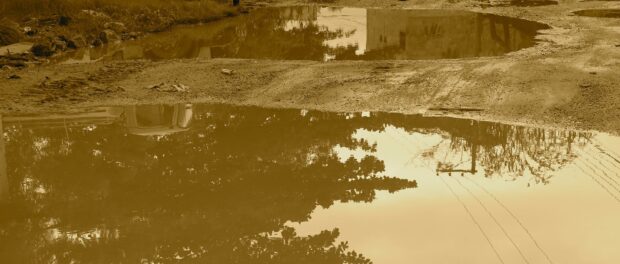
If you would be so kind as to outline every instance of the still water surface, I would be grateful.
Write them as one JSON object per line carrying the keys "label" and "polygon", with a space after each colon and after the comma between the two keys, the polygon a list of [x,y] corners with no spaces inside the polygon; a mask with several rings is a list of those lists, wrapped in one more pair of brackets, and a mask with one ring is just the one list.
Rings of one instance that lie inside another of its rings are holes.
{"label": "still water surface", "polygon": [[96,108],[84,113],[62,115],[2,116],[0,144],[0,258],[3,263],[364,263],[590,263],[620,263],[620,158],[620,138],[603,134],[525,127],[461,119],[380,113],[332,113],[291,109],[271,109],[217,105],[178,104]]}
{"label": "still water surface", "polygon": [[462,11],[436,10],[411,10],[344,8],[305,6],[301,7],[266,8],[254,10],[248,15],[225,19],[199,26],[181,26],[167,32],[150,35],[140,39],[77,52],[68,62],[72,63],[96,60],[117,60],[140,59],[159,60],[179,58],[236,58],[259,59],[308,60],[322,61],[339,60],[431,59],[458,58],[500,55],[536,45],[537,31],[549,27],[540,23],[519,19],[494,15]]}

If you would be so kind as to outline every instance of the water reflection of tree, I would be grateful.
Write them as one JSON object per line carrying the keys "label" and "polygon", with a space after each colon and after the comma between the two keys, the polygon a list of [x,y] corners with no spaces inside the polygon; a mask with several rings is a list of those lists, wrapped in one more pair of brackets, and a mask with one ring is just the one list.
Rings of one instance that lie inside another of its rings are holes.
{"label": "water reflection of tree", "polygon": [[347,249],[346,244],[335,244],[338,231],[327,231],[312,237],[298,237],[283,225],[288,221],[305,221],[317,205],[328,207],[336,201],[373,201],[376,189],[394,191],[415,186],[415,182],[378,176],[384,170],[382,161],[369,156],[358,162],[354,158],[342,163],[332,149],[336,144],[373,149],[367,143],[351,139],[357,123],[346,123],[330,114],[314,113],[302,116],[299,111],[283,111],[219,107],[196,109],[192,131],[161,137],[141,137],[126,133],[120,123],[108,126],[37,130],[8,128],[7,146],[11,202],[0,216],[0,255],[11,263],[46,262],[53,258],[63,262],[74,260],[86,262],[137,262],[144,258],[157,261],[171,261],[175,258],[196,258],[199,262],[234,263],[288,262],[293,259],[298,263],[365,263],[367,259]]}
{"label": "water reflection of tree", "polygon": [[[508,125],[490,122],[482,122],[460,119],[433,117],[407,116],[384,114],[378,119],[391,124],[403,128],[409,132],[432,133],[440,133],[446,135],[446,139],[450,141],[450,150],[456,155],[463,155],[468,156],[469,162],[473,163],[458,171],[467,171],[473,172],[479,168],[484,169],[484,174],[488,177],[505,177],[512,178],[527,175],[531,175],[536,183],[548,183],[552,172],[571,162],[576,156],[573,150],[576,146],[583,145],[592,137],[591,133],[580,133],[572,131],[547,129],[540,128]],[[431,153],[427,153],[427,158],[432,158],[439,162],[443,161],[441,156],[434,153],[438,150],[432,148]]]}
{"label": "water reflection of tree", "polygon": [[[326,41],[351,34],[340,30],[331,30],[316,23],[319,7],[298,7],[274,8],[266,8],[253,11],[251,15],[229,18],[209,23],[203,26],[181,27],[168,32],[159,33],[140,40],[116,46],[112,45],[96,49],[91,52],[97,58],[101,56],[107,56],[113,59],[124,59],[140,57],[156,60],[179,58],[194,58],[202,56],[205,49],[209,49],[209,56],[220,58],[294,59],[303,60],[324,60],[324,56],[332,49],[325,44]],[[139,47],[139,54],[130,54],[128,47]]]}
{"label": "water reflection of tree", "polygon": [[484,174],[488,177],[496,176],[515,177],[526,175],[531,175],[535,183],[548,183],[553,171],[572,161],[577,156],[571,151],[575,145],[584,144],[589,137],[587,133],[579,133],[571,131],[558,131],[535,128],[503,126],[487,126],[482,126],[483,132],[497,137],[501,140],[499,144],[487,144],[483,141],[473,144],[461,139],[452,139],[452,148],[458,151],[474,153],[478,158],[478,163],[484,170]]}
{"label": "water reflection of tree", "polygon": [[231,30],[221,31],[222,38],[231,40],[227,44],[213,49],[213,57],[257,58],[303,60],[324,60],[325,54],[331,54],[332,49],[325,44],[326,41],[344,36],[348,33],[341,30],[331,30],[316,23],[317,15],[319,11],[317,7],[307,7],[269,8],[254,11],[251,16],[243,17]]}

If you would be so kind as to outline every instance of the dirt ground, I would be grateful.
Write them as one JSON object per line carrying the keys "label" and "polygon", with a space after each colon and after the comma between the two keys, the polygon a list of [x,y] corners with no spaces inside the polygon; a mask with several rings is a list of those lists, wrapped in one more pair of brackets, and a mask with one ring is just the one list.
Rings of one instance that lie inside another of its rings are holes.
{"label": "dirt ground", "polygon": [[[560,1],[559,5],[532,7],[497,7],[483,8],[468,1],[455,3],[431,0],[408,1],[338,0],[328,5],[336,6],[451,9],[466,10],[512,16],[542,22],[552,26],[540,36],[539,45],[499,57],[443,60],[383,61],[334,61],[330,62],[254,60],[231,59],[115,62],[32,67],[17,72],[9,71],[0,72],[0,111],[22,113],[56,111],[76,111],[80,107],[132,104],[186,102],[210,102],[265,106],[302,108],[333,111],[382,111],[460,116],[480,119],[620,133],[620,20],[573,16],[572,11],[591,8],[620,8],[620,2],[609,1],[597,2]],[[151,88],[159,83],[178,84],[191,87],[187,92],[160,91]],[[310,3],[294,1],[278,1],[266,5],[297,5]],[[233,74],[223,74],[221,69],[235,69]],[[16,73],[21,79],[7,79]]]}

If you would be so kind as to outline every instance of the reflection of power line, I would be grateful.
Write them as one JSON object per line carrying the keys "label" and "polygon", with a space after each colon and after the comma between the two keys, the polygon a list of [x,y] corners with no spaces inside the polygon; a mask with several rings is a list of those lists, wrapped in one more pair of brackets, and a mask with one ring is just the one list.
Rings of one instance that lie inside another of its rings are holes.
{"label": "reflection of power line", "polygon": [[[606,149],[605,152],[609,155],[613,154],[614,157],[615,155],[614,160],[616,160],[619,164],[620,162],[620,154],[611,149]],[[593,139],[589,142],[595,145],[600,148],[602,148],[601,146],[605,145],[603,143],[596,139]]]}
{"label": "reflection of power line", "polygon": [[463,184],[456,178],[455,177],[455,181],[471,195],[480,205],[487,213],[495,223],[502,231],[504,234],[519,253],[523,260],[527,263],[529,263],[529,262],[519,247],[516,243],[501,224],[499,222],[497,219],[478,197],[468,188]]}
{"label": "reflection of power line", "polygon": [[[597,156],[597,153],[593,150],[590,149],[590,151],[583,150],[582,152],[591,157],[591,158],[595,160],[590,162],[593,166],[597,167],[599,166],[595,164],[595,161],[598,161],[599,165],[610,172],[613,172],[614,170],[605,165],[601,160],[600,156]],[[618,178],[618,174],[617,173],[613,173],[615,174],[615,178]],[[608,175],[605,171],[601,169],[601,171],[607,175]]]}
{"label": "reflection of power line", "polygon": [[[492,249],[496,256],[502,264],[505,263],[494,245],[480,224],[466,205],[459,196],[449,185],[442,177],[439,177],[443,183],[450,191],[464,209],[475,224]],[[412,142],[401,134],[403,136],[405,143],[403,146],[411,155],[416,156],[407,146],[408,146],[407,142]],[[398,140],[387,133],[386,133],[389,137],[393,139],[395,142],[402,143],[400,140]]]}
{"label": "reflection of power line", "polygon": [[609,152],[598,145],[594,145],[596,146],[594,147],[598,149],[600,154],[607,158],[607,162],[615,167],[620,169],[620,160],[617,158],[608,153]]}
{"label": "reflection of power line", "polygon": [[610,196],[618,202],[620,203],[620,198],[617,197],[613,192],[598,180],[591,174],[589,173],[584,169],[576,163],[574,163],[575,167],[576,167],[588,176],[600,186],[608,193],[610,194]]}
{"label": "reflection of power line", "polygon": [[475,224],[490,246],[501,263],[505,263],[504,262],[499,253],[484,230],[482,227],[473,215],[472,213],[466,205],[456,193],[448,184],[443,178],[444,177],[438,177],[449,190],[465,210],[471,219]]}
{"label": "reflection of power line", "polygon": [[485,192],[491,197],[510,215],[520,226],[523,229],[543,255],[545,256],[549,263],[553,263],[550,258],[547,254],[538,243],[531,233],[518,218],[513,214],[511,210],[508,209],[506,205],[502,202],[494,195],[481,185],[476,182],[468,177],[464,178],[471,182],[479,188]]}
{"label": "reflection of power line", "polygon": [[[602,174],[598,173],[597,172],[595,168],[591,166],[590,165],[588,162],[587,163],[584,157],[581,161],[581,165],[582,164],[592,171],[592,174],[597,176],[604,181],[610,186],[615,189],[618,193],[620,193],[620,189],[618,189],[618,182],[613,179],[606,174],[603,176]],[[614,182],[615,184],[611,183]]]}

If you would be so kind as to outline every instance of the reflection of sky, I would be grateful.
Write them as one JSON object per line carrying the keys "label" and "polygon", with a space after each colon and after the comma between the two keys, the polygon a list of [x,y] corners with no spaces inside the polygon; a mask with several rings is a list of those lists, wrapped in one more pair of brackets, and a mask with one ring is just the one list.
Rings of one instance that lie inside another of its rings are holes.
{"label": "reflection of sky", "polygon": [[305,21],[299,20],[287,21],[284,28],[287,31],[300,28],[307,27],[309,23],[313,23],[322,29],[332,32],[336,32],[341,31],[344,35],[334,39],[325,40],[324,44],[331,48],[342,48],[350,46],[357,46],[356,55],[360,55],[364,54],[366,50],[367,34],[367,13],[366,9],[360,8],[329,8],[321,8],[318,12],[316,21]]}
{"label": "reflection of sky", "polygon": [[356,8],[345,8],[339,9],[325,8],[321,8],[317,18],[317,23],[320,27],[324,27],[331,31],[343,30],[344,36],[334,39],[325,41],[326,45],[333,48],[340,47],[354,46],[357,45],[356,55],[363,55],[366,49],[367,27],[367,13],[366,9]]}
{"label": "reflection of sky", "polygon": [[[620,164],[604,153],[595,151],[599,148],[614,157],[619,157],[620,138],[602,134],[598,135],[591,144],[572,149],[578,156],[574,161],[554,172],[551,184],[528,185],[528,176],[511,179],[485,178],[482,173],[462,175],[458,174],[436,176],[433,170],[436,161],[457,161],[457,155],[447,152],[449,139],[437,134],[409,133],[399,127],[387,126],[384,132],[359,130],[353,134],[353,138],[366,140],[372,145],[376,143],[376,151],[371,152],[337,146],[333,151],[343,160],[352,156],[359,159],[371,154],[385,163],[385,175],[417,180],[418,188],[403,190],[393,194],[382,191],[372,203],[337,203],[327,209],[318,208],[312,213],[310,221],[303,223],[289,223],[300,235],[313,234],[326,229],[339,228],[341,235],[339,240],[348,242],[351,249],[363,254],[375,263],[500,263],[486,239],[491,241],[504,263],[525,263],[523,257],[530,263],[549,263],[545,254],[555,263],[620,263],[620,230],[617,226],[620,216],[619,204],[590,177],[595,177],[610,189],[615,185],[612,177],[620,177]],[[438,153],[429,159],[425,154],[432,149]]]}

